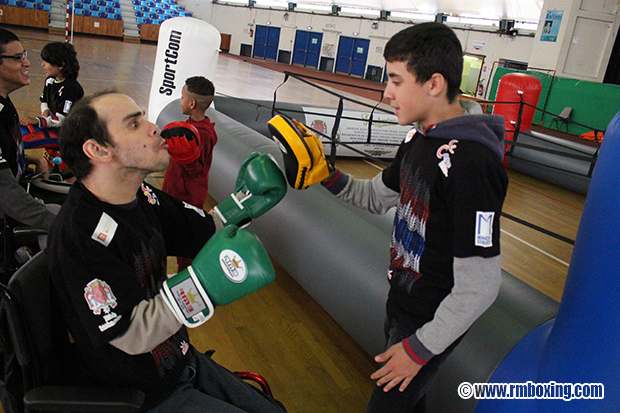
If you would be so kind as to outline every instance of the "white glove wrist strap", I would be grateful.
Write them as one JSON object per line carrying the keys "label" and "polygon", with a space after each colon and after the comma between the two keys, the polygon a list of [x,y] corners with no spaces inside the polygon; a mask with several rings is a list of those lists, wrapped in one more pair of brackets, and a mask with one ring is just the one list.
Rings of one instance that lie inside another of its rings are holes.
{"label": "white glove wrist strap", "polygon": [[[191,328],[199,326],[208,320],[214,313],[214,307],[209,297],[197,277],[192,267],[190,265],[187,269],[189,276],[187,279],[170,287],[169,281],[163,282],[163,289],[167,300],[164,300],[177,319],[186,326]],[[183,307],[180,306],[179,300],[183,302]],[[193,294],[194,291],[198,292]]]}

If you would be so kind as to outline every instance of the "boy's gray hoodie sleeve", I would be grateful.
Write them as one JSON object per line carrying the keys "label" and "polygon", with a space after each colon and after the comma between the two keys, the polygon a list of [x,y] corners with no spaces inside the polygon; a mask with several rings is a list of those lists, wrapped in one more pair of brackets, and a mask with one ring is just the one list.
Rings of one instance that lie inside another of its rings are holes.
{"label": "boy's gray hoodie sleeve", "polygon": [[357,179],[338,170],[336,170],[330,177],[321,184],[338,198],[350,204],[376,214],[385,214],[391,207],[396,206],[399,198],[399,193],[387,187],[383,182],[381,173],[377,174],[373,179]]}

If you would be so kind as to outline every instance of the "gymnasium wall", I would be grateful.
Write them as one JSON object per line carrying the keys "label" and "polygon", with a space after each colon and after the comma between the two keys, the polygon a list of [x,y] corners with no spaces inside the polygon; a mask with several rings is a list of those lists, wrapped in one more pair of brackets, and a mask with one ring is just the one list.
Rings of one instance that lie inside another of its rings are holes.
{"label": "gymnasium wall", "polygon": [[[346,36],[370,39],[370,44],[367,64],[383,68],[385,63],[382,55],[386,43],[393,35],[409,25],[404,21],[384,20],[346,16],[335,16],[327,14],[316,14],[227,5],[196,0],[187,0],[185,3],[188,10],[192,11],[194,16],[213,24],[222,33],[231,34],[230,54],[240,55],[241,44],[253,45],[254,39],[249,33],[251,28],[256,29],[256,25],[267,25],[268,20],[275,27],[281,27],[280,50],[292,52],[294,43],[295,30],[306,30],[323,33],[322,57],[336,57],[339,36]],[[485,55],[485,65],[490,69],[492,63],[500,58],[523,61],[529,60],[534,37],[526,36],[509,36],[489,32],[499,28],[485,27],[487,31],[458,28],[451,25],[459,38],[466,52]],[[483,72],[483,77],[489,72]]]}

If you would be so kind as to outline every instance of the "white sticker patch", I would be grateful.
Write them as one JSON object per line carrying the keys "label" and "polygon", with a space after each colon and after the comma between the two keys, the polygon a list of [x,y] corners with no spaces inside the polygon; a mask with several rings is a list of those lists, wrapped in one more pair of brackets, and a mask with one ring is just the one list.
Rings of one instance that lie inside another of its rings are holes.
{"label": "white sticker patch", "polygon": [[64,106],[63,111],[64,113],[68,113],[72,105],[72,101],[66,100]]}
{"label": "white sticker patch", "polygon": [[199,214],[200,216],[205,217],[205,213],[204,210],[201,209],[194,206],[183,201],[185,208],[193,210]]}
{"label": "white sticker patch", "polygon": [[219,258],[221,267],[224,273],[232,282],[239,283],[243,282],[247,276],[247,267],[245,263],[241,257],[235,252],[228,249],[224,249],[220,254]]}
{"label": "white sticker patch", "polygon": [[417,131],[415,128],[414,128],[409,131],[404,140],[404,143],[406,143],[410,142],[413,138]]}
{"label": "white sticker patch", "polygon": [[107,247],[109,245],[113,238],[118,225],[111,217],[104,212],[101,217],[99,222],[92,235],[91,238],[96,241]]}
{"label": "white sticker patch", "polygon": [[486,248],[494,246],[493,245],[492,239],[493,235],[493,228],[494,212],[489,212],[477,211],[476,216],[475,241],[475,246],[478,246]]}

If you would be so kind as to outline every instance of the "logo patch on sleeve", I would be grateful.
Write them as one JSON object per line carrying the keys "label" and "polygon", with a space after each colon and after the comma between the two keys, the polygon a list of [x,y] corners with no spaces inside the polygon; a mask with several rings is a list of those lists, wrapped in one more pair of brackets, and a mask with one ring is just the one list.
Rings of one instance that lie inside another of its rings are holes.
{"label": "logo patch on sleeve", "polygon": [[117,301],[110,287],[105,281],[98,279],[93,279],[88,283],[84,289],[84,297],[94,315],[103,315],[104,323],[98,326],[101,332],[102,332],[114,326],[122,317],[110,310],[117,306]]}
{"label": "logo patch on sleeve", "polygon": [[476,216],[475,239],[475,246],[487,248],[493,246],[493,228],[494,212],[489,212],[477,211]]}
{"label": "logo patch on sleeve", "polygon": [[91,237],[94,240],[98,242],[107,247],[109,245],[113,238],[118,225],[111,217],[104,212],[101,216],[100,220]]}

